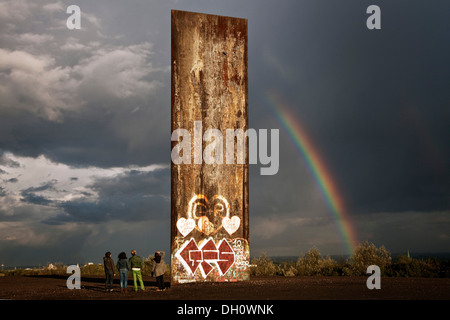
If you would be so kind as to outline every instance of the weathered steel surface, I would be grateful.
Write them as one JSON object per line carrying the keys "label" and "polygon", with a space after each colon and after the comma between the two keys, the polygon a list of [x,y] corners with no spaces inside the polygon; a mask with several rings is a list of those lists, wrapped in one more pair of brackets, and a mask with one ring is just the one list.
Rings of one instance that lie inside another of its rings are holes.
{"label": "weathered steel surface", "polygon": [[[242,129],[245,133],[248,128],[248,78],[247,65],[248,55],[247,32],[247,19],[242,19],[173,10],[172,18],[172,131],[181,128],[188,130],[191,138],[191,163],[172,164],[171,173],[171,274],[173,283],[197,281],[235,281],[249,279],[248,170],[248,146],[246,143],[244,161],[238,162],[237,146],[233,147],[233,159],[227,155],[226,129]],[[222,145],[222,163],[208,164],[198,156],[204,151],[213,149],[206,148],[216,139],[202,136],[209,129],[219,129],[223,136]],[[180,142],[172,140],[172,149]]]}

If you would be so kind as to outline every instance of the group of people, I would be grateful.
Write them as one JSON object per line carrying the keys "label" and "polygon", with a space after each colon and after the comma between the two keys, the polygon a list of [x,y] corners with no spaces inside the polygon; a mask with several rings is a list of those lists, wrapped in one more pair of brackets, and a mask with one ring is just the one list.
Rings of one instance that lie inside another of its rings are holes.
{"label": "group of people", "polygon": [[[127,291],[128,279],[128,274],[131,269],[132,274],[133,274],[134,290],[138,292],[138,281],[141,291],[145,290],[141,271],[144,263],[141,257],[136,254],[136,250],[131,250],[131,256],[128,260],[125,252],[121,252],[118,256],[117,264],[116,265],[111,257],[111,252],[107,251],[103,259],[106,279],[105,284],[105,291],[113,291],[112,287],[116,268],[119,272],[120,280],[120,289],[122,293]],[[152,276],[155,276],[158,288],[157,291],[165,290],[163,276],[166,269],[165,263],[163,259],[165,254],[165,251],[156,251],[154,257],[152,264]]]}

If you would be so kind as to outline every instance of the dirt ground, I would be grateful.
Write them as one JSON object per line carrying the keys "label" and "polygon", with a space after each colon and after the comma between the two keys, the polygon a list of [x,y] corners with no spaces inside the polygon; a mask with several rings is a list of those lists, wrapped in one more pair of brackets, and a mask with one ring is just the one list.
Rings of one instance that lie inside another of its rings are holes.
{"label": "dirt ground", "polygon": [[[323,319],[340,315],[346,319],[387,318],[417,318],[419,313],[427,317],[440,316],[447,311],[450,298],[450,279],[406,278],[381,278],[381,289],[369,290],[366,285],[366,277],[252,277],[250,281],[231,283],[193,283],[173,286],[164,291],[156,291],[156,283],[154,278],[144,276],[145,291],[134,292],[131,278],[127,294],[121,292],[116,278],[113,292],[104,292],[104,277],[81,277],[81,289],[67,289],[65,276],[0,276],[0,309],[8,315],[10,311],[22,317],[28,314],[32,316],[45,315],[55,317],[87,318],[92,319],[116,318],[121,317],[163,319],[243,319],[256,318],[273,319],[310,318],[318,316]],[[250,311],[257,310],[257,314]],[[259,309],[246,309],[251,307]]]}
{"label": "dirt ground", "polygon": [[367,278],[361,277],[253,277],[248,281],[232,283],[192,283],[173,286],[164,291],[156,291],[156,283],[154,278],[144,276],[145,291],[134,292],[132,280],[130,278],[127,293],[120,293],[118,279],[114,279],[114,292],[104,292],[104,277],[81,277],[81,289],[68,289],[66,285],[67,276],[5,276],[0,278],[0,299],[25,300],[450,300],[450,278],[381,278],[381,289],[375,289],[369,290],[366,285]]}

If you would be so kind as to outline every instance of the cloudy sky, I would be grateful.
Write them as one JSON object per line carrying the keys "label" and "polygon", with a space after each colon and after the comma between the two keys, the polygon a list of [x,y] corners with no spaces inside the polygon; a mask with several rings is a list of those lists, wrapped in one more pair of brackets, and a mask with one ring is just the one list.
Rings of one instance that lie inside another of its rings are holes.
{"label": "cloudy sky", "polygon": [[[175,9],[246,18],[249,26],[249,127],[280,130],[280,167],[276,176],[259,175],[260,164],[252,165],[250,172],[250,246],[252,255],[299,255],[316,246],[322,254],[346,254],[345,240],[307,164],[277,116],[277,110],[268,97],[268,92],[275,92],[296,122],[300,123],[326,166],[350,217],[348,222],[360,241],[368,240],[393,252],[450,252],[450,42],[449,1],[401,1],[319,0],[145,1],[56,1],[0,0],[0,263],[10,266],[57,262],[72,263],[99,262],[106,251],[117,253],[135,248],[144,257],[159,249],[170,250],[170,10]],[[368,30],[366,7],[376,3],[381,9],[381,30]],[[66,25],[68,5],[81,7],[81,30],[69,30]]]}

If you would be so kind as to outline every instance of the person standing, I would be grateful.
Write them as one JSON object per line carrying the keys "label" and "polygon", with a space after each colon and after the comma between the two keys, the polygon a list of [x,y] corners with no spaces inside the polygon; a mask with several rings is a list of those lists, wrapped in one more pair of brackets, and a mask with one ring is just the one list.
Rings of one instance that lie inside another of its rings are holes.
{"label": "person standing", "polygon": [[143,263],[141,257],[136,255],[136,250],[132,250],[131,253],[132,257],[129,260],[129,267],[131,268],[133,276],[134,286],[135,291],[138,291],[137,280],[139,281],[141,290],[144,291],[145,289],[142,279],[141,269],[143,265]]}
{"label": "person standing", "polygon": [[125,252],[121,252],[118,257],[118,261],[116,267],[119,271],[120,279],[120,283],[121,293],[125,292],[127,291],[128,277],[129,266],[127,257]]}
{"label": "person standing", "polygon": [[157,291],[161,291],[165,290],[164,283],[163,275],[164,275],[166,268],[166,266],[164,260],[163,260],[165,253],[164,251],[157,251],[153,260],[152,273],[153,274],[155,275],[158,288]]}
{"label": "person standing", "polygon": [[[112,287],[113,285],[113,279],[115,275],[114,262],[112,258],[111,257],[111,251],[110,253],[109,251],[105,253],[105,257],[103,258],[104,262],[105,275],[106,279],[105,284],[105,291],[113,291]],[[108,288],[109,285],[109,290]]]}

